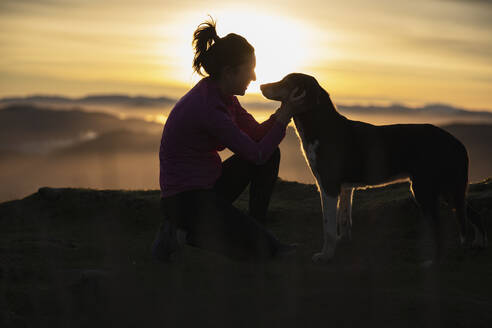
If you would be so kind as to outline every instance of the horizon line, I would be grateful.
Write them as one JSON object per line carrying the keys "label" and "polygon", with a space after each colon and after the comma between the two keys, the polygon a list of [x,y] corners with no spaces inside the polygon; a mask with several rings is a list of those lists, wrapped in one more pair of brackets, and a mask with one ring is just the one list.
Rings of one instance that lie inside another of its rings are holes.
{"label": "horizon line", "polygon": [[[37,97],[42,98],[62,98],[73,101],[94,97],[111,97],[120,96],[133,99],[136,98],[145,98],[153,100],[161,99],[165,99],[171,102],[177,102],[180,98],[164,95],[154,96],[143,94],[134,94],[134,95],[127,93],[109,92],[107,93],[87,93],[83,96],[71,96],[60,94],[39,93],[35,93],[22,96],[8,96],[0,97],[0,102],[20,100],[26,100]],[[337,102],[336,106],[351,107],[375,107],[388,108],[396,106],[405,107],[411,109],[417,109],[432,106],[442,106],[474,112],[488,112],[492,113],[492,108],[476,108],[466,107],[438,101],[434,102],[426,102],[416,106],[415,105],[411,105],[403,101],[389,100],[379,101],[387,104],[385,105],[378,104],[378,101],[370,102],[359,102],[355,101],[350,105],[343,101]],[[265,105],[273,102],[267,99],[252,99],[244,101],[247,104],[258,104]],[[251,96],[255,97],[262,94],[260,93],[256,93],[247,95],[246,97]]]}

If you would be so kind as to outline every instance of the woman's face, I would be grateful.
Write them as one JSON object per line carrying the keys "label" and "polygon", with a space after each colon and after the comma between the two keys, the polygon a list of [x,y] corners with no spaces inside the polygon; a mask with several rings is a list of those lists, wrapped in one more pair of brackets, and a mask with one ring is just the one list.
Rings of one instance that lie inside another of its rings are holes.
{"label": "woman's face", "polygon": [[255,68],[256,66],[256,59],[253,53],[247,61],[242,64],[231,69],[229,77],[229,83],[230,91],[232,95],[244,95],[247,88],[250,82],[256,80]]}

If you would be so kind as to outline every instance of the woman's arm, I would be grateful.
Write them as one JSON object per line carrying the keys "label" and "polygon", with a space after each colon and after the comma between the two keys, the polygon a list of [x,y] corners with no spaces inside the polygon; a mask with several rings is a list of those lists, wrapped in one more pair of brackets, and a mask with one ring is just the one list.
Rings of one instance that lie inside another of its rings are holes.
{"label": "woman's arm", "polygon": [[203,122],[208,133],[216,137],[220,143],[224,145],[232,151],[247,160],[257,164],[261,164],[267,161],[284,137],[285,133],[286,123],[285,124],[274,118],[269,123],[271,126],[265,132],[263,137],[258,141],[256,141],[238,127],[226,113],[226,111],[220,108],[211,108],[208,112],[208,117]]}
{"label": "woman's arm", "polygon": [[[233,122],[226,109],[221,107],[213,107],[208,110],[208,117],[202,120],[206,127],[208,133],[216,137],[220,143],[242,157],[254,163],[261,164],[268,160],[285,136],[286,127],[294,113],[301,108],[305,92],[297,97],[293,96],[297,90],[294,90],[287,101],[283,101],[281,107],[266,121],[260,124],[248,113],[241,107],[242,111],[241,116],[242,120],[238,122],[238,118],[236,115],[236,123]],[[249,134],[241,128],[249,129]]]}
{"label": "woman's arm", "polygon": [[246,111],[240,104],[236,97],[234,100],[236,123],[240,129],[250,136],[254,141],[260,141],[277,120],[286,125],[290,122],[291,117],[297,112],[302,109],[305,95],[305,90],[298,97],[294,96],[299,88],[295,88],[286,101],[282,101],[281,107],[277,109],[275,113],[271,115],[269,119],[260,124],[255,120],[253,116]]}
{"label": "woman's arm", "polygon": [[261,123],[257,122],[256,119],[241,106],[237,100],[234,105],[235,107],[235,113],[236,123],[241,130],[245,133],[252,139],[256,141],[260,141],[266,134],[274,124],[276,119],[275,114],[272,114],[269,119]]}

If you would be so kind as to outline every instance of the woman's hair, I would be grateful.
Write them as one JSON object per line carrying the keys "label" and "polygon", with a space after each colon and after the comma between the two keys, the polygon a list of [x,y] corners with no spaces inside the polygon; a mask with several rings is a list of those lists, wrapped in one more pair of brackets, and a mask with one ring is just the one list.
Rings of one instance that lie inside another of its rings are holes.
{"label": "woman's hair", "polygon": [[193,70],[202,76],[205,76],[202,69],[213,78],[218,77],[222,69],[227,66],[233,67],[238,66],[243,63],[254,54],[254,49],[245,38],[237,34],[231,33],[221,39],[216,32],[216,23],[211,17],[210,20],[200,24],[193,34],[193,45],[195,52],[193,63]]}

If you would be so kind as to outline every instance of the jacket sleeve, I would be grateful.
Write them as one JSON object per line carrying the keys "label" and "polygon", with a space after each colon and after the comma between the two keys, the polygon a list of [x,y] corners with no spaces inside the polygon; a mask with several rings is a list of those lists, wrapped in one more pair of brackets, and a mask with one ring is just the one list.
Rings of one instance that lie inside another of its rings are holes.
{"label": "jacket sleeve", "polygon": [[219,142],[227,147],[234,153],[251,162],[258,164],[262,164],[268,160],[280,143],[284,137],[286,126],[276,120],[272,120],[271,127],[259,141],[256,141],[238,127],[227,113],[226,109],[218,107],[210,108],[207,112],[207,117],[202,122],[207,133],[214,136]]}
{"label": "jacket sleeve", "polygon": [[276,122],[275,115],[276,114],[272,114],[269,119],[261,123],[261,124],[256,121],[255,118],[242,107],[236,99],[234,106],[235,107],[236,123],[241,130],[247,134],[251,138],[256,141],[260,141],[268,132]]}

